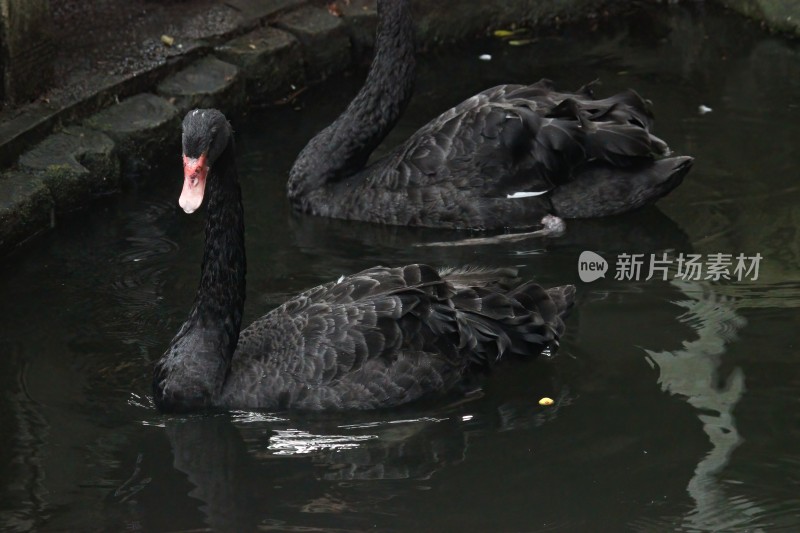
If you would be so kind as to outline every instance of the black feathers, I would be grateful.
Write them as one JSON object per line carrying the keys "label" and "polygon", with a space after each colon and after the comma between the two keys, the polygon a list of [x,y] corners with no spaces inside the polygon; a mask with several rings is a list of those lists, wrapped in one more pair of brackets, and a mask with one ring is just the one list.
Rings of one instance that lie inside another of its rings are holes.
{"label": "black feathers", "polygon": [[[451,390],[469,374],[490,367],[507,353],[533,357],[546,348],[555,347],[564,328],[562,319],[571,306],[574,290],[570,287],[545,290],[532,283],[520,283],[514,270],[447,269],[440,272],[429,266],[415,264],[396,268],[376,267],[303,292],[240,331],[245,292],[245,255],[243,213],[232,144],[227,136],[226,145],[218,157],[209,159],[206,237],[199,288],[189,316],[154,369],[153,387],[156,405],[163,411],[195,411],[213,408],[322,409],[368,409],[394,406]],[[218,115],[209,113],[188,128],[188,143],[216,146],[223,130],[210,131],[214,126],[228,123],[209,119]]]}
{"label": "black feathers", "polygon": [[[650,104],[631,89],[604,99],[595,99],[593,82],[572,93],[558,91],[548,79],[529,85],[501,85],[475,95],[431,121],[389,155],[364,168],[371,152],[393,127],[409,100],[414,74],[412,38],[398,39],[397,35],[411,35],[412,23],[407,0],[379,2],[379,21],[376,54],[363,88],[337,120],[307,144],[292,168],[288,188],[289,197],[297,209],[318,215],[399,225],[464,228],[528,227],[538,225],[546,214],[568,217],[592,217],[620,213],[654,202],[679,185],[692,162],[687,158],[670,165],[655,165],[670,152],[665,142],[652,134],[653,118]],[[579,187],[604,189],[604,199],[574,191]],[[593,171],[598,164],[611,172],[607,173]],[[596,180],[608,179],[607,183],[590,183],[586,177]],[[573,189],[565,194],[558,194],[561,187]],[[664,171],[669,167],[681,169],[671,174]]]}
{"label": "black feathers", "polygon": [[224,385],[227,369],[239,338],[245,295],[246,258],[245,254],[243,213],[232,139],[224,116],[217,110],[190,111],[184,123],[184,146],[195,147],[208,154],[210,169],[206,187],[207,207],[206,236],[199,286],[188,317],[166,352],[156,364],[153,379],[154,400],[159,408],[166,411],[198,410],[212,406]]}
{"label": "black feathers", "polygon": [[305,292],[244,329],[231,369],[231,373],[220,401],[224,406],[311,409],[365,409],[399,405],[428,395],[444,393],[462,380],[467,373],[489,366],[508,353],[534,357],[545,348],[555,347],[564,327],[562,319],[572,305],[573,287],[553,289],[555,298],[536,284],[517,282],[513,271],[445,270],[440,273],[427,265],[412,265],[396,268],[376,267]]}

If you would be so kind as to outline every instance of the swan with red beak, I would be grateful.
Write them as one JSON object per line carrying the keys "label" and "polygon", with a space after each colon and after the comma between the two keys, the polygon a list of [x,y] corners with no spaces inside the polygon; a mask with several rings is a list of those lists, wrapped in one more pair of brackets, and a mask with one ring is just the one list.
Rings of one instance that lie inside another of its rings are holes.
{"label": "swan with red beak", "polygon": [[195,159],[183,154],[184,182],[182,192],[179,199],[179,205],[186,213],[190,214],[197,210],[202,203],[209,169],[207,162],[207,155],[204,153]]}
{"label": "swan with red beak", "polygon": [[461,381],[472,382],[505,355],[533,357],[557,346],[565,327],[563,320],[573,303],[574,286],[546,288],[516,279],[516,269],[437,269],[417,264],[394,268],[376,267],[310,289],[241,329],[246,293],[246,261],[244,216],[232,129],[222,113],[214,110],[191,111],[183,122],[184,189],[180,205],[187,211],[206,205],[205,239],[198,288],[188,316],[153,369],[153,397],[155,405],[164,412],[215,411],[219,409],[326,410],[383,409],[462,389]]}
{"label": "swan with red beak", "polygon": [[[194,213],[202,205],[211,166],[225,147],[220,142],[227,142],[230,135],[230,127],[222,114],[215,110],[209,109],[196,109],[189,112],[186,116],[183,123],[183,157],[184,179],[183,187],[179,200],[180,207],[187,213]],[[216,135],[222,128],[226,135]],[[208,121],[214,124],[210,129],[207,125]],[[206,129],[201,129],[200,124],[204,125]]]}

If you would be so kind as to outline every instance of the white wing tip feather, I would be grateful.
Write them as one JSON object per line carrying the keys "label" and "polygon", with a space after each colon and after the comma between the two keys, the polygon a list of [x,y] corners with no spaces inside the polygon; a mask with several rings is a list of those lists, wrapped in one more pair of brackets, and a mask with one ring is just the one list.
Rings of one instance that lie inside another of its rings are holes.
{"label": "white wing tip feather", "polygon": [[512,199],[532,197],[539,196],[545,194],[549,192],[547,189],[542,191],[525,191],[512,193],[507,195],[507,199]]}

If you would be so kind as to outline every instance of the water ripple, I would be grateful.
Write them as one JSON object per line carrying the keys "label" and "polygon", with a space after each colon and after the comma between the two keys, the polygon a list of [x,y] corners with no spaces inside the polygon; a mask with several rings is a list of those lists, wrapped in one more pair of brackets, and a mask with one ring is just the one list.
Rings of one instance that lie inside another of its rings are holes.
{"label": "water ripple", "polygon": [[355,448],[365,441],[378,439],[378,435],[315,435],[302,430],[288,429],[286,430],[277,430],[275,435],[271,436],[268,448],[277,455],[304,455],[327,450],[342,450]]}
{"label": "water ripple", "polygon": [[255,411],[247,411],[235,410],[230,412],[233,422],[244,424],[263,423],[282,422],[288,421],[288,419],[266,413]]}

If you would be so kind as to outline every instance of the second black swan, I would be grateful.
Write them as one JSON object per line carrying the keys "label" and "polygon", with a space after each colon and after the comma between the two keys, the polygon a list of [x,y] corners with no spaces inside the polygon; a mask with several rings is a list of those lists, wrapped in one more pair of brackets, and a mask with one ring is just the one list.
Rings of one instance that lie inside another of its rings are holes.
{"label": "second black swan", "polygon": [[196,110],[189,112],[183,123],[184,184],[179,203],[188,214],[207,205],[205,244],[199,286],[188,317],[155,367],[153,385],[155,404],[163,411],[196,411],[217,408],[263,408],[277,410],[369,409],[394,406],[455,389],[468,375],[488,368],[510,353],[532,358],[548,347],[554,350],[564,329],[562,318],[573,304],[574,286],[545,289],[531,282],[519,283],[513,270],[438,270],[419,263],[395,268],[375,267],[303,292],[240,331],[245,298],[246,265],[242,201],[235,162],[232,131],[225,117],[217,110]]}
{"label": "second black swan", "polygon": [[376,51],[365,84],[342,114],[309,142],[296,159],[287,186],[288,196],[296,210],[322,216],[398,225],[482,229],[538,226],[545,217],[586,218],[618,214],[651,204],[677,187],[693,163],[692,157],[669,157],[668,144],[652,134],[653,118],[649,104],[632,89],[604,99],[595,99],[591,83],[575,92],[558,92],[547,79],[531,85],[502,85],[481,92],[435,118],[388,155],[366,166],[371,153],[394,127],[411,98],[415,75],[414,34],[409,0],[377,0],[379,22],[376,39]]}

